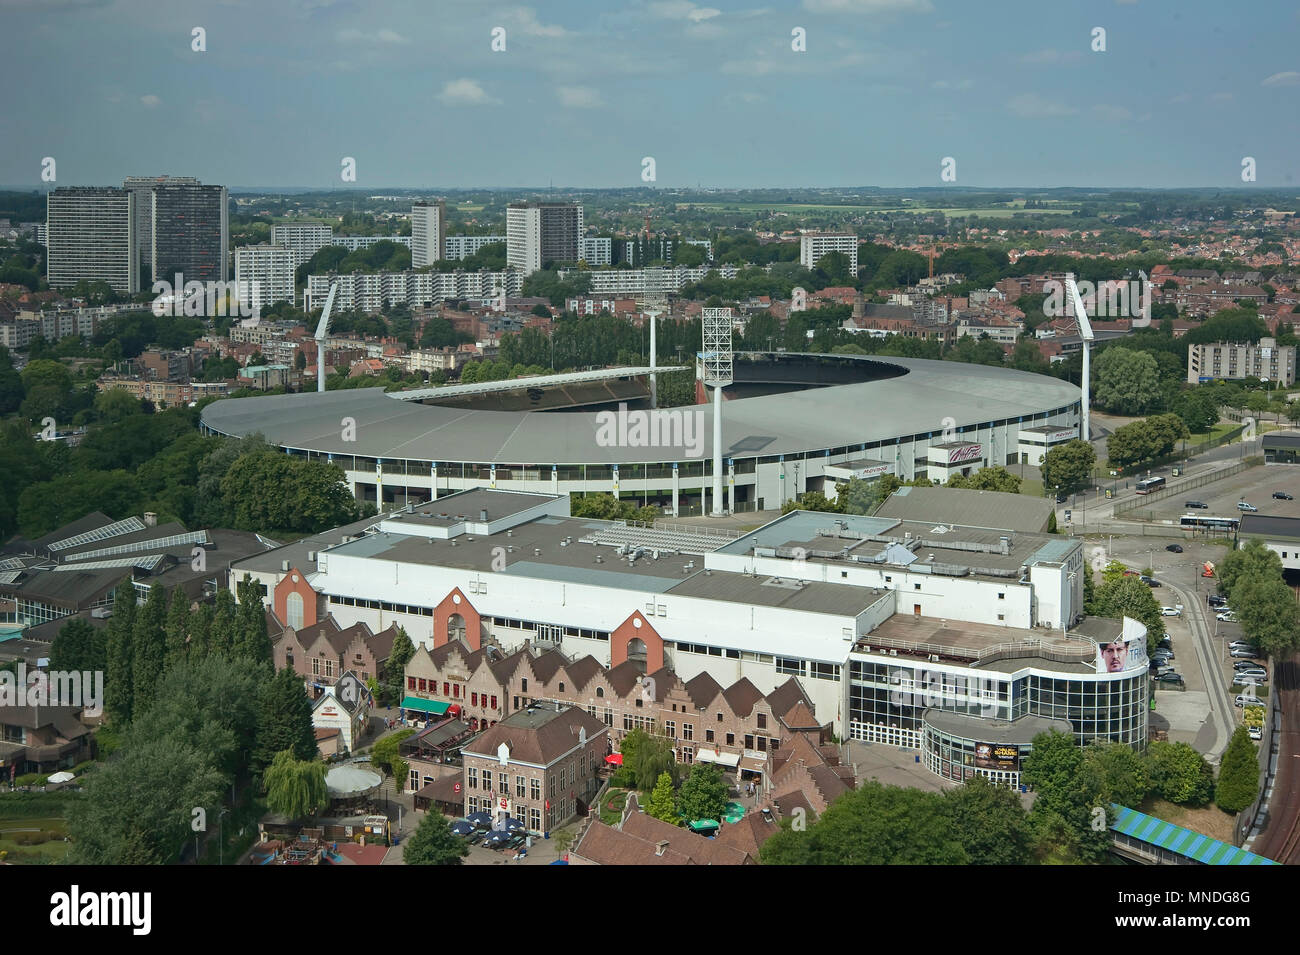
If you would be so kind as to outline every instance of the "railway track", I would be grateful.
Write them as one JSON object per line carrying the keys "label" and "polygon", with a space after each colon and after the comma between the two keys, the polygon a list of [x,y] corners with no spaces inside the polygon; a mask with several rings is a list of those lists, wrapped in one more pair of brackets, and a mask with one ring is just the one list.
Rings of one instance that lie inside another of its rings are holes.
{"label": "railway track", "polygon": [[1278,729],[1279,757],[1266,826],[1255,842],[1253,851],[1283,864],[1300,864],[1300,794],[1297,790],[1300,774],[1300,717],[1297,713],[1297,692],[1300,688],[1300,663],[1294,655],[1275,667],[1275,691],[1280,695],[1281,715]]}

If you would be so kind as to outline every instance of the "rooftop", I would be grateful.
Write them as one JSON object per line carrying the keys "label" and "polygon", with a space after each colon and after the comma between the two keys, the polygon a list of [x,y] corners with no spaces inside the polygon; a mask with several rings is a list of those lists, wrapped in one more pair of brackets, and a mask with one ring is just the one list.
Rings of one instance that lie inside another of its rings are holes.
{"label": "rooftop", "polygon": [[1095,672],[1096,643],[1082,636],[1067,636],[1058,631],[1032,630],[961,621],[950,622],[945,619],[899,613],[893,616],[859,639],[854,648],[855,652],[887,653],[893,649],[906,656],[938,657],[940,662],[986,667],[1009,672],[1000,662],[1012,660],[1011,670],[1035,665],[1026,658],[1037,658],[1046,669],[1061,669],[1062,664],[1086,666],[1081,672]]}

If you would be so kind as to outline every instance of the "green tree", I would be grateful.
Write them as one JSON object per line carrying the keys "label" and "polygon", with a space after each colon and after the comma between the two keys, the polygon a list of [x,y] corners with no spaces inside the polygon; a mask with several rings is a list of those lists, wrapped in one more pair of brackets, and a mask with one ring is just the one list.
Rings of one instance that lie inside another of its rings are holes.
{"label": "green tree", "polygon": [[190,640],[186,654],[187,658],[198,660],[205,658],[209,651],[211,633],[214,621],[214,606],[208,602],[202,602],[191,617],[189,629]]}
{"label": "green tree", "polygon": [[172,666],[186,656],[189,636],[190,608],[190,601],[183,588],[177,585],[172,591],[164,628],[165,634],[165,666]]}
{"label": "green tree", "polygon": [[1245,637],[1271,657],[1284,658],[1300,646],[1300,608],[1297,604],[1295,593],[1280,575],[1274,577],[1252,578],[1240,578],[1234,587],[1232,600]]}
{"label": "green tree", "polygon": [[665,771],[659,774],[649,798],[646,809],[647,813],[655,818],[668,822],[677,823],[676,802],[672,776]]}
{"label": "green tree", "polygon": [[1149,744],[1147,752],[1148,770],[1152,785],[1162,798],[1174,803],[1201,806],[1207,804],[1212,796],[1214,783],[1213,769],[1200,753],[1186,743],[1178,742],[1155,741]]}
{"label": "green tree", "polygon": [[318,761],[304,761],[296,759],[290,750],[284,750],[276,754],[265,773],[266,798],[268,809],[274,813],[294,820],[314,815],[327,806],[328,798],[325,777],[325,764]]}
{"label": "green tree", "polygon": [[1014,789],[992,784],[984,776],[976,776],[944,794],[952,826],[973,865],[1021,865],[1028,860],[1032,839],[1028,815]]}
{"label": "green tree", "polygon": [[1153,596],[1151,588],[1135,575],[1104,583],[1097,589],[1093,604],[1095,616],[1117,619],[1129,617],[1142,623],[1147,629],[1147,648],[1150,653],[1166,631],[1160,605]]}
{"label": "green tree", "polygon": [[416,831],[407,841],[403,849],[403,860],[406,865],[461,865],[461,859],[469,854],[469,849],[464,840],[451,831],[449,820],[439,812],[431,810],[425,814]]}
{"label": "green tree", "polygon": [[1232,607],[1243,607],[1234,592],[1237,583],[1244,581],[1282,579],[1282,565],[1279,555],[1268,548],[1261,539],[1253,538],[1246,541],[1244,545],[1227,553],[1215,568],[1219,592],[1230,599]]}
{"label": "green tree", "polygon": [[967,478],[957,474],[949,479],[946,486],[951,487],[995,491],[1007,493],[1020,493],[1021,478],[1000,465],[981,468]]}
{"label": "green tree", "polygon": [[788,513],[793,510],[805,510],[821,512],[838,513],[843,513],[843,506],[838,500],[832,501],[821,492],[811,491],[802,493],[797,499],[791,499],[785,502],[782,507],[782,513]]}
{"label": "green tree", "polygon": [[1040,858],[1048,857],[1061,861],[1096,862],[1105,857],[1110,846],[1106,825],[1097,828],[1098,817],[1108,822],[1112,813],[1105,797],[1105,782],[1096,763],[1085,762],[1084,753],[1075,743],[1072,734],[1049,731],[1035,736],[1030,754],[1022,762],[1021,781],[1036,793],[1031,816],[1035,829],[1036,852]]}
{"label": "green tree", "polygon": [[1117,346],[1112,346],[1102,350],[1092,364],[1092,394],[1095,405],[1117,414],[1134,415],[1143,414],[1153,409],[1159,401],[1161,395],[1158,365],[1155,358],[1148,353]]}
{"label": "green tree", "polygon": [[1093,742],[1084,751],[1084,766],[1094,768],[1102,782],[1102,798],[1109,802],[1117,803],[1130,808],[1136,808],[1145,798],[1152,786],[1146,762],[1141,755],[1125,744],[1112,742]]}
{"label": "green tree", "polygon": [[404,628],[399,627],[391,648],[388,659],[384,665],[384,676],[380,693],[376,695],[382,705],[392,706],[397,704],[403,698],[405,682],[404,669],[414,653],[414,645]]}
{"label": "green tree", "polygon": [[104,671],[106,664],[106,649],[100,634],[86,621],[75,618],[61,627],[51,646],[49,658],[49,669],[61,671]]}
{"label": "green tree", "polygon": [[717,766],[707,763],[695,763],[681,786],[680,797],[680,810],[688,820],[707,819],[719,820],[725,811],[729,793],[728,786]]}
{"label": "green tree", "polygon": [[1259,792],[1259,771],[1256,747],[1249,737],[1247,727],[1237,726],[1221,759],[1215,797],[1216,804],[1226,812],[1235,814],[1247,808],[1253,803]]}
{"label": "green tree", "polygon": [[394,764],[398,759],[399,744],[417,731],[408,727],[397,731],[384,737],[375,743],[371,755],[371,764],[380,771],[396,775]]}
{"label": "green tree", "polygon": [[136,607],[134,586],[128,576],[116,588],[113,610],[106,632],[106,662],[105,685],[106,706],[111,720],[119,725],[129,723],[132,717],[134,696],[134,685],[132,671],[132,645]]}
{"label": "green tree", "polygon": [[1086,485],[1089,480],[1096,461],[1096,454],[1091,444],[1085,441],[1076,439],[1053,448],[1047,452],[1042,465],[1042,478],[1044,486],[1050,488],[1059,486],[1063,491],[1072,492]]}
{"label": "green tree", "polygon": [[229,654],[233,650],[237,635],[237,608],[234,595],[227,589],[223,588],[216,593],[213,619],[208,634],[208,654]]}
{"label": "green tree", "polygon": [[267,628],[265,606],[262,599],[262,586],[252,579],[251,575],[245,574],[244,579],[237,584],[238,602],[236,613],[234,656],[242,656],[270,667],[273,655]]}
{"label": "green tree", "polygon": [[165,665],[166,648],[164,626],[167,611],[165,590],[159,583],[151,587],[146,601],[136,614],[132,639],[132,662],[133,696],[138,705],[153,698],[154,692]]}
{"label": "green tree", "polygon": [[318,755],[311,715],[311,703],[305,691],[302,678],[290,668],[286,667],[277,672],[273,678],[260,687],[255,745],[251,762],[252,771],[260,773],[271,763],[278,752],[287,751],[297,760],[310,761]]}

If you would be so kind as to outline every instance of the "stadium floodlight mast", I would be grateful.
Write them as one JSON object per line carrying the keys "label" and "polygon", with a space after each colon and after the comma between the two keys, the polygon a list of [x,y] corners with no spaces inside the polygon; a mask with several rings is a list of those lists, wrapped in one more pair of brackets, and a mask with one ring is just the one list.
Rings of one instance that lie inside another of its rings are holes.
{"label": "stadium floodlight mast", "polygon": [[721,417],[722,389],[734,381],[732,334],[733,330],[732,309],[728,307],[718,308],[706,308],[702,309],[703,350],[701,354],[703,369],[703,385],[713,388],[714,408],[713,443],[713,496],[712,517],[724,516],[725,512],[722,506],[722,422]]}
{"label": "stadium floodlight mast", "polygon": [[331,284],[314,337],[317,345],[318,392],[324,393],[326,389],[325,376],[325,344],[328,331],[328,324],[338,287],[338,282]]}
{"label": "stadium floodlight mast", "polygon": [[649,365],[651,371],[649,379],[651,409],[657,408],[657,375],[655,371],[657,364],[657,344],[656,340],[657,326],[657,319],[665,310],[665,298],[661,289],[657,287],[651,287],[651,280],[647,277],[642,299],[638,304],[641,310],[648,317],[650,328]]}
{"label": "stadium floodlight mast", "polygon": [[1090,367],[1091,349],[1094,336],[1082,299],[1075,282],[1073,273],[1067,273],[1065,283],[1071,306],[1075,316],[1082,344],[1082,365],[1081,388],[1082,419],[1081,436],[1084,441],[1090,441]]}

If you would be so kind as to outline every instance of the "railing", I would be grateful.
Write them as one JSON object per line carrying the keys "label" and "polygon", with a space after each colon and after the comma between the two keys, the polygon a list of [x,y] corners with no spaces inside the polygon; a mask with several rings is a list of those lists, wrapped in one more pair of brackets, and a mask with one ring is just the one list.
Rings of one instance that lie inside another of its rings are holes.
{"label": "railing", "polygon": [[1226,468],[1188,478],[1162,488],[1130,501],[1117,502],[1114,506],[1113,513],[1115,517],[1141,509],[1157,501],[1180,495],[1188,491],[1240,473],[1252,465],[1244,460]]}
{"label": "railing", "polygon": [[[1095,651],[1091,642],[1078,637],[1069,636],[1049,642],[1037,639],[1014,641],[995,645],[978,650],[931,644],[885,637],[876,637],[866,634],[855,643],[855,650],[862,652],[864,647],[905,650],[910,654],[966,659],[982,663],[1002,659],[1027,656],[1039,656],[1057,662],[1073,663],[1090,662],[1094,659]],[[1087,646],[1073,647],[1073,643],[1081,643]]]}

